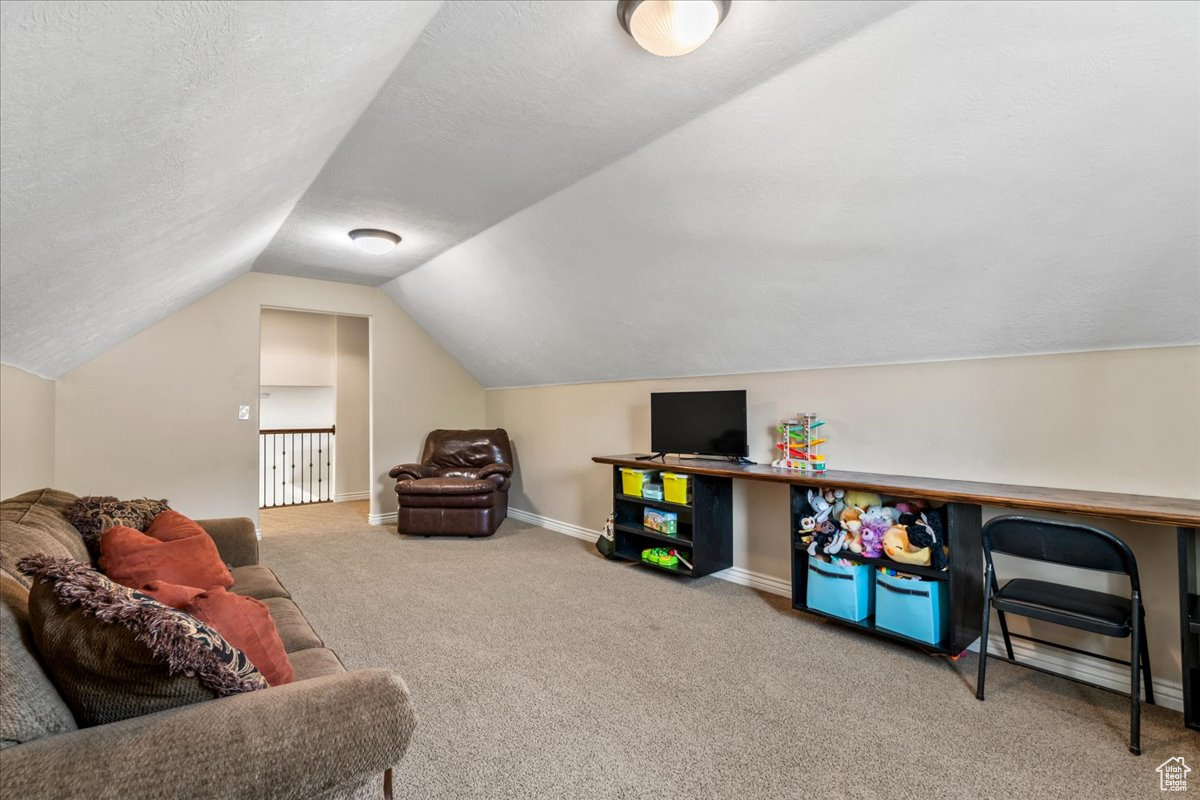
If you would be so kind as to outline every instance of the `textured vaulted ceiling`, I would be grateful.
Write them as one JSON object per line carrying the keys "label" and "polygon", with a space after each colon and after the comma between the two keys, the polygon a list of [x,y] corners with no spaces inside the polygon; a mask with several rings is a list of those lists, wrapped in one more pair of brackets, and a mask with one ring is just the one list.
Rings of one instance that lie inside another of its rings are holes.
{"label": "textured vaulted ceiling", "polygon": [[[254,266],[256,270],[379,285],[630,152],[775,73],[905,7],[908,2],[879,1],[769,2],[741,0],[709,44],[684,59],[663,59],[646,54],[617,26],[615,0],[564,2],[447,2],[386,84]],[[354,227],[379,227],[401,233],[405,244],[386,257],[369,257],[351,247],[345,233]]]}
{"label": "textured vaulted ceiling", "polygon": [[[931,3],[919,2],[679,127],[647,146],[392,281],[384,289],[488,387],[755,371],[1192,343],[1200,341],[1200,270],[1197,246],[1200,193],[1197,3]],[[887,386],[863,387],[886,395]]]}
{"label": "textured vaulted ceiling", "polygon": [[[57,376],[248,269],[380,285],[488,387],[1172,344],[1200,341],[1198,23],[1198,4],[1161,2],[736,2],[711,43],[683,59],[659,59],[642,52],[615,24],[615,2],[3,3],[0,361]],[[406,238],[393,254],[376,258],[355,250],[344,233],[360,226],[390,228]]]}
{"label": "textured vaulted ceiling", "polygon": [[438,8],[438,3],[333,2],[3,2],[0,12],[0,360],[48,377],[60,375],[248,270],[333,151]]}

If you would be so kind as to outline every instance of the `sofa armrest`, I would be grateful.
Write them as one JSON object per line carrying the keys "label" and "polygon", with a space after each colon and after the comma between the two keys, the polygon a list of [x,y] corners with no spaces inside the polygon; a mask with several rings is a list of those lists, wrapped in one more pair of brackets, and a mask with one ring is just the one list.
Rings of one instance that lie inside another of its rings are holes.
{"label": "sofa armrest", "polygon": [[413,479],[414,480],[436,476],[436,468],[430,465],[410,463],[395,466],[389,472],[389,477],[399,480]]}
{"label": "sofa armrest", "polygon": [[0,750],[4,796],[32,799],[71,798],[107,799],[153,797],[221,798],[236,797],[274,798],[325,797],[377,779],[382,783],[384,771],[398,763],[406,750],[416,722],[407,687],[399,676],[386,670],[363,670],[297,682],[44,738]]}
{"label": "sofa armrest", "polygon": [[222,560],[234,567],[259,564],[259,546],[254,524],[248,517],[196,520],[214,540]]}

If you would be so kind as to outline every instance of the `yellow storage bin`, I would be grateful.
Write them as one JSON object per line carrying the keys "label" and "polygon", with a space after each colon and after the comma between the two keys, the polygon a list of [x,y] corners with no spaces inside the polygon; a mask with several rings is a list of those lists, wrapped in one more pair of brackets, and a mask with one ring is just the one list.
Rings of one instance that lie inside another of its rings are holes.
{"label": "yellow storage bin", "polygon": [[622,490],[624,494],[641,497],[643,485],[651,480],[657,471],[653,470],[621,467],[622,479]]}
{"label": "yellow storage bin", "polygon": [[664,501],[680,504],[687,504],[689,500],[689,475],[667,472],[662,474],[664,490]]}

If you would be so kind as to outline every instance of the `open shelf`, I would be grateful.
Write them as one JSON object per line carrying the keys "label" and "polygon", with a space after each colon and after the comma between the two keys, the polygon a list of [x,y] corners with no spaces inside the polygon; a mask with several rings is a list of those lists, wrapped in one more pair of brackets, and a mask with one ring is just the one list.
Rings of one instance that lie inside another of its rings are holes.
{"label": "open shelf", "polygon": [[932,652],[944,654],[951,652],[946,645],[945,639],[937,644],[931,644],[926,641],[910,637],[898,632],[876,626],[872,617],[859,621],[850,620],[799,604],[794,604],[793,608],[798,611],[834,621],[850,627],[865,631],[911,645]]}
{"label": "open shelf", "polygon": [[692,539],[677,534],[673,535],[654,530],[645,526],[618,523],[613,526],[619,531],[678,546],[693,547]]}
{"label": "open shelf", "polygon": [[614,498],[617,500],[657,508],[674,512],[678,514],[680,519],[691,519],[692,509],[692,505],[675,503],[664,500],[656,500],[649,498],[621,493],[617,493]]}
{"label": "open shelf", "polygon": [[[732,566],[732,478],[693,475],[690,481],[689,502],[685,504],[647,498],[625,492],[623,477],[619,467],[613,466],[613,521],[615,556],[620,559],[637,563],[662,571],[694,578],[708,575]],[[672,547],[683,553],[692,566],[665,567],[641,561],[641,551],[651,547]],[[651,509],[676,515],[677,534],[666,534],[643,525],[645,512]]]}
{"label": "open shelf", "polygon": [[613,554],[618,558],[628,561],[638,563],[644,566],[671,573],[694,577],[694,572],[681,564],[674,567],[643,561],[639,552],[635,553],[619,550]]}
{"label": "open shelf", "polygon": [[1194,634],[1200,634],[1200,595],[1196,594],[1188,594],[1188,623],[1189,631]]}
{"label": "open shelf", "polygon": [[[830,556],[830,558],[841,558],[858,563],[888,568],[927,579],[945,581],[949,580],[949,570],[936,570],[929,566],[911,565],[898,562],[886,557],[876,558],[865,556],[848,551],[843,551]],[[807,545],[797,540],[794,548],[807,554]]]}

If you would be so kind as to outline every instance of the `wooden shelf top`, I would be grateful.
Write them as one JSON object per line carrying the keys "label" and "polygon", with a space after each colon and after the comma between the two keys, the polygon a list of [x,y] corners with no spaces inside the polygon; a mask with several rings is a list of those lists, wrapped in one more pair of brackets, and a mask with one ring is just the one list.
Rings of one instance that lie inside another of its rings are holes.
{"label": "wooden shelf top", "polygon": [[818,474],[808,474],[761,465],[738,465],[718,460],[670,457],[664,460],[639,461],[636,453],[593,457],[593,462],[618,466],[666,469],[677,472],[816,487],[833,487],[937,500],[1123,519],[1145,523],[1186,527],[1200,527],[1200,500],[1053,488],[833,470]]}

